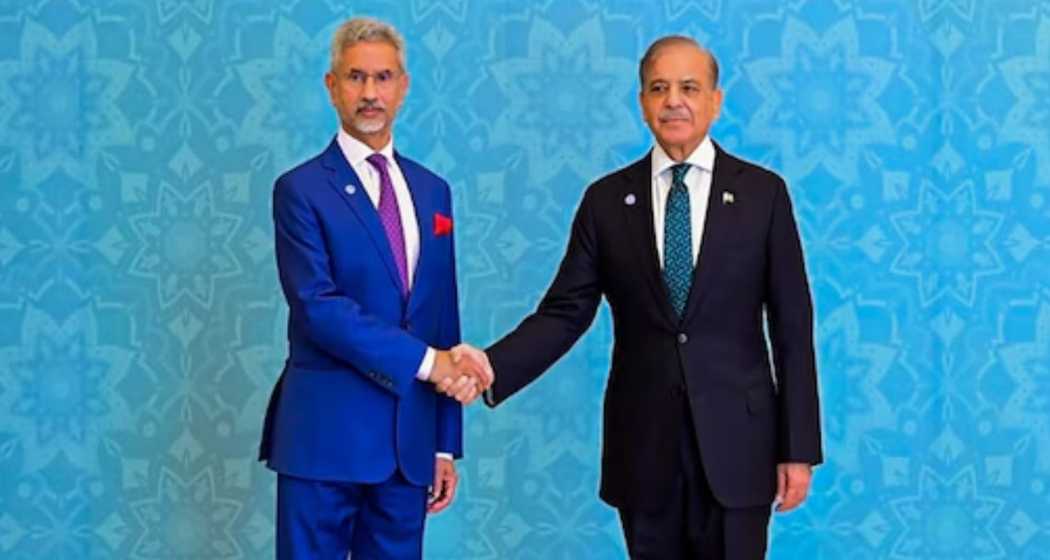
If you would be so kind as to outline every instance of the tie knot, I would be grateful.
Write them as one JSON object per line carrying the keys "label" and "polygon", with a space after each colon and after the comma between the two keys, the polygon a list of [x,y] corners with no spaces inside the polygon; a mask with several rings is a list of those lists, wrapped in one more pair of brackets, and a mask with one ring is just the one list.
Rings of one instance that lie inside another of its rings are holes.
{"label": "tie knot", "polygon": [[680,184],[684,185],[684,179],[689,170],[690,165],[684,163],[675,165],[671,168],[673,176],[672,186]]}
{"label": "tie knot", "polygon": [[380,172],[383,172],[387,170],[387,161],[386,157],[382,154],[377,152],[370,155],[365,159]]}

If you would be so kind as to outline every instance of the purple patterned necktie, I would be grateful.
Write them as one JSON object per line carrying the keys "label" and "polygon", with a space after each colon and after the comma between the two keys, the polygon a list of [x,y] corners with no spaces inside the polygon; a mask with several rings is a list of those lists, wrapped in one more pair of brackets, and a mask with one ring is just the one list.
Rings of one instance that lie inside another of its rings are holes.
{"label": "purple patterned necktie", "polygon": [[379,153],[374,153],[366,159],[378,172],[380,177],[380,191],[378,207],[379,217],[387,236],[401,280],[401,293],[403,297],[407,297],[408,291],[407,259],[403,228],[398,204],[389,173],[385,156]]}

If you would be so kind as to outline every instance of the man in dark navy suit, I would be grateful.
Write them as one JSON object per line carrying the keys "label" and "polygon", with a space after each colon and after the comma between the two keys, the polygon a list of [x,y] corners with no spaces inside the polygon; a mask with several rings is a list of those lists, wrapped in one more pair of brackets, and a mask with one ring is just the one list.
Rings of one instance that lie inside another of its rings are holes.
{"label": "man in dark navy suit", "polygon": [[[765,557],[771,504],[786,512],[800,505],[809,490],[812,466],[822,461],[811,301],[798,233],[785,183],[774,173],[729,155],[710,139],[708,131],[722,104],[717,62],[708,51],[688,37],[672,36],[656,41],[640,62],[640,106],[657,142],[650,153],[635,163],[601,179],[588,188],[576,214],[560,270],[535,313],[486,351],[497,377],[485,400],[493,407],[536,379],[570,348],[591,324],[602,296],[608,301],[614,320],[614,345],[604,407],[601,498],[619,510],[629,552],[634,559],[723,558],[737,560]],[[480,351],[455,352],[481,359]]]}
{"label": "man in dark navy suit", "polygon": [[395,150],[391,129],[408,87],[403,40],[391,26],[367,17],[344,22],[333,38],[331,68],[324,79],[340,120],[340,130],[325,151],[281,176],[275,186],[273,208],[279,278],[289,306],[289,359],[272,397],[265,421],[260,457],[278,473],[276,546],[278,559],[345,559],[350,552],[355,560],[421,559],[425,515],[445,508],[452,500],[458,478],[452,460],[462,455],[462,403],[470,401],[493,380],[487,365],[460,359],[454,365],[449,350],[460,343],[450,189],[443,179]]}

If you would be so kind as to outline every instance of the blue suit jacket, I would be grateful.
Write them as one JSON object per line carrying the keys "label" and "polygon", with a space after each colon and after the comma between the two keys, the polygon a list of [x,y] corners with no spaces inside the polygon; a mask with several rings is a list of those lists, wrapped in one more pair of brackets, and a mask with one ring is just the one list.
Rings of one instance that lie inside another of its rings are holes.
{"label": "blue suit jacket", "polygon": [[431,385],[415,378],[428,345],[445,350],[460,341],[453,240],[451,232],[438,233],[434,226],[436,214],[452,218],[449,184],[416,162],[395,154],[412,196],[420,230],[420,252],[411,293],[406,303],[400,295],[396,265],[376,209],[334,139],[324,152],[282,175],[275,184],[273,199],[277,261],[281,285],[290,309],[288,332],[290,356],[269,402],[259,457],[279,473],[310,479],[369,483],[387,480],[398,468],[410,482],[426,486],[432,482],[436,451],[462,456],[462,408],[456,401],[437,394]]}

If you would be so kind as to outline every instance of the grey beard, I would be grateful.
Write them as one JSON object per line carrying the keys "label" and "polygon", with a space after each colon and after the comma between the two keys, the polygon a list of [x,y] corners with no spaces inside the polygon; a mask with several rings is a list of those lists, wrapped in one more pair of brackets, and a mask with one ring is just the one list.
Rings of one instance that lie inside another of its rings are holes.
{"label": "grey beard", "polygon": [[372,134],[378,132],[383,129],[386,123],[383,119],[376,119],[372,120],[366,119],[353,119],[352,122],[353,127],[363,134]]}

